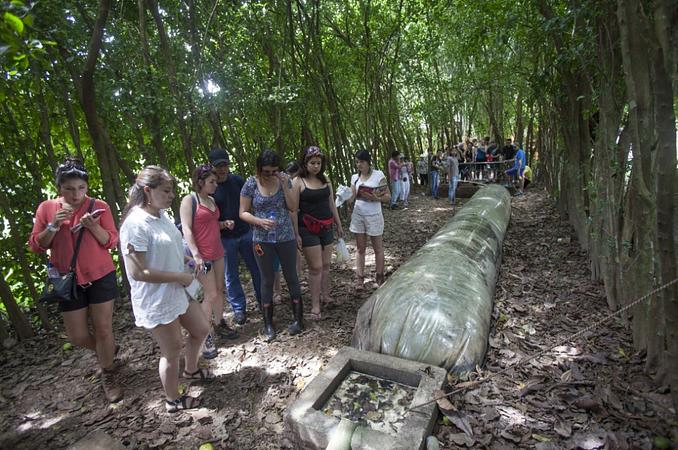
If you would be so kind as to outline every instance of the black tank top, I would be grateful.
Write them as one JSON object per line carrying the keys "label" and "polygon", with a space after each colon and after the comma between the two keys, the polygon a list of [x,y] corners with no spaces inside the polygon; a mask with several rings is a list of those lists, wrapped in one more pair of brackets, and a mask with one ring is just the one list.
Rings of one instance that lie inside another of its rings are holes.
{"label": "black tank top", "polygon": [[330,208],[329,201],[329,185],[319,189],[312,189],[308,188],[302,178],[305,188],[300,194],[299,213],[299,226],[303,226],[303,220],[302,218],[304,213],[313,216],[314,218],[322,220],[332,218],[333,214]]}

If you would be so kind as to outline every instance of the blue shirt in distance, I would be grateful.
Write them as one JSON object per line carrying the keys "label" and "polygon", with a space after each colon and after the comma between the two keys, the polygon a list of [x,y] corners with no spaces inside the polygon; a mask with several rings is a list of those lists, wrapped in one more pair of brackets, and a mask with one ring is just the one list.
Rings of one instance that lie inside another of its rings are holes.
{"label": "blue shirt in distance", "polygon": [[515,162],[514,164],[516,168],[518,165],[518,161],[522,161],[520,166],[523,170],[526,166],[526,155],[523,149],[521,147],[517,152],[515,156]]}

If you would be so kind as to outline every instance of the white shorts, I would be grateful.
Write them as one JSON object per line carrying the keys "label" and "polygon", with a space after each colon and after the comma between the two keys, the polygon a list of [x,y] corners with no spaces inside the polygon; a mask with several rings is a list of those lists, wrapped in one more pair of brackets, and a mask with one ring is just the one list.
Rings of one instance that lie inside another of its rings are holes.
{"label": "white shorts", "polygon": [[366,234],[370,236],[379,236],[383,235],[384,227],[384,221],[383,214],[363,215],[354,211],[351,218],[350,231],[355,234]]}

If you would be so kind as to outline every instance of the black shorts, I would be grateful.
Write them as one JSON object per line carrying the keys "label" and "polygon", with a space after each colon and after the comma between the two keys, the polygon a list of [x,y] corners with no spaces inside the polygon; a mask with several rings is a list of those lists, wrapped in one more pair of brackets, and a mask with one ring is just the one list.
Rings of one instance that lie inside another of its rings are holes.
{"label": "black shorts", "polygon": [[311,233],[307,228],[303,226],[299,226],[299,233],[302,240],[302,247],[310,247],[320,245],[324,247],[333,243],[333,232],[331,228],[318,234]]}
{"label": "black shorts", "polygon": [[96,304],[105,303],[118,297],[119,294],[116,281],[116,273],[113,271],[99,279],[94,281],[90,284],[83,286],[78,285],[77,289],[78,295],[78,299],[74,301],[62,302],[57,303],[59,312],[68,312],[77,310],[88,307],[91,304]]}

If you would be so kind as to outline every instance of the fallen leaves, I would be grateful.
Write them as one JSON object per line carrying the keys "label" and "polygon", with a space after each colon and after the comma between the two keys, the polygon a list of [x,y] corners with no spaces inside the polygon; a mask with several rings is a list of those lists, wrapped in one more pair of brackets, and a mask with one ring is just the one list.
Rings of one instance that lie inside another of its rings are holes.
{"label": "fallen leaves", "polygon": [[[666,411],[670,401],[666,392],[659,394],[643,371],[644,358],[631,351],[631,337],[622,320],[586,333],[579,341],[565,343],[529,362],[519,365],[522,358],[548,348],[556,342],[590,324],[607,312],[603,289],[591,280],[586,257],[569,239],[556,240],[570,234],[569,226],[562,221],[543,193],[531,192],[529,199],[514,210],[504,245],[504,256],[496,289],[495,309],[492,314],[494,327],[489,337],[486,367],[491,373],[503,370],[502,374],[449,400],[455,407],[437,434],[441,447],[506,449],[533,448],[540,450],[652,448],[654,436],[670,436],[671,417]],[[459,413],[473,430],[475,443],[469,445],[468,436],[452,418]],[[658,395],[653,406],[647,398]]]}
{"label": "fallen leaves", "polygon": [[[587,257],[577,250],[578,243],[556,239],[572,235],[569,226],[562,221],[544,193],[529,190],[526,201],[514,209],[503,249],[503,260],[497,285],[493,324],[484,371],[471,378],[449,377],[451,389],[466,387],[467,391],[438,403],[447,423],[434,430],[443,448],[538,449],[627,449],[675,446],[669,420],[671,403],[667,390],[659,390],[644,373],[644,356],[633,352],[630,335],[623,320],[596,330],[577,342],[568,342],[533,362],[508,369],[504,374],[478,386],[473,380],[509,366],[589,324],[607,310],[601,285],[591,281]],[[114,408],[103,402],[93,353],[76,348],[64,351],[65,335],[51,334],[27,341],[3,343],[9,348],[0,354],[0,427],[3,448],[66,448],[82,436],[85,429],[101,429],[130,448],[197,448],[208,441],[216,448],[271,450],[294,446],[283,436],[284,409],[313,378],[341,345],[349,345],[356,311],[372,290],[356,293],[352,265],[332,265],[332,294],[340,303],[324,310],[322,322],[309,323],[303,335],[290,338],[283,329],[291,318],[289,304],[277,305],[274,318],[280,339],[268,345],[256,337],[262,320],[252,300],[252,289],[247,282],[246,289],[250,299],[248,321],[239,331],[242,337],[234,342],[218,342],[220,356],[209,364],[220,376],[215,383],[187,386],[189,392],[203,397],[202,408],[172,416],[164,411],[163,396],[157,372],[159,351],[148,332],[133,326],[129,301],[116,305],[114,331],[127,363],[121,377],[126,389],[124,400]],[[385,253],[389,273],[394,271],[448,220],[450,208],[429,198],[414,193],[408,211],[385,211]],[[373,279],[375,260],[371,247],[367,247],[366,276]],[[355,240],[346,239],[352,257],[356,254]],[[379,411],[368,411],[372,419],[378,418]]]}

